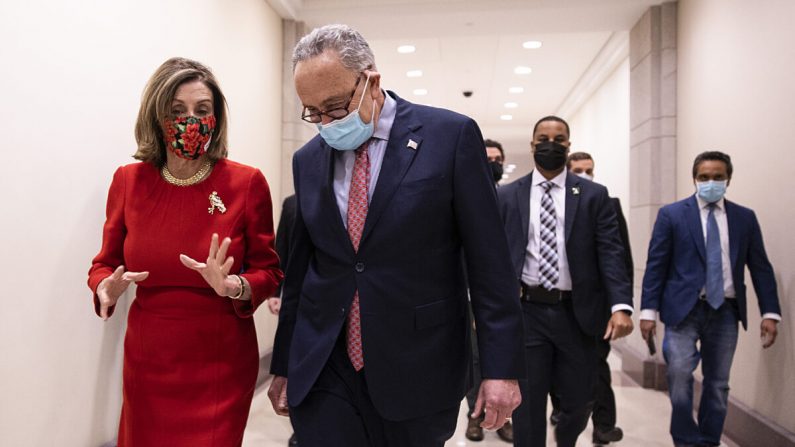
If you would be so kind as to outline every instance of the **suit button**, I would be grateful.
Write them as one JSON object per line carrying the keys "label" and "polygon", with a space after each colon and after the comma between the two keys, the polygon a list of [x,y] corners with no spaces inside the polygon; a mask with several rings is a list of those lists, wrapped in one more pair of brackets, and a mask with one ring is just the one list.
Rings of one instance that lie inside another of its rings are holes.
{"label": "suit button", "polygon": [[344,317],[345,313],[345,308],[343,308],[345,307],[341,308],[341,315],[343,315]]}
{"label": "suit button", "polygon": [[365,271],[365,266],[363,262],[357,262],[355,265],[355,270],[357,273],[361,273]]}

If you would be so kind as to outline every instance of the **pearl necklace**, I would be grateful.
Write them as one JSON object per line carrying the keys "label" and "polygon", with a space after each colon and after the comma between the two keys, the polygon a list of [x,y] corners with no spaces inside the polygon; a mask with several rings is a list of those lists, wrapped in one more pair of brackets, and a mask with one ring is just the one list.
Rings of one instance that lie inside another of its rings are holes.
{"label": "pearl necklace", "polygon": [[196,184],[203,180],[211,171],[213,167],[213,162],[207,160],[194,175],[186,179],[181,179],[174,177],[168,169],[165,163],[161,169],[161,175],[164,179],[164,180],[173,185],[182,187]]}

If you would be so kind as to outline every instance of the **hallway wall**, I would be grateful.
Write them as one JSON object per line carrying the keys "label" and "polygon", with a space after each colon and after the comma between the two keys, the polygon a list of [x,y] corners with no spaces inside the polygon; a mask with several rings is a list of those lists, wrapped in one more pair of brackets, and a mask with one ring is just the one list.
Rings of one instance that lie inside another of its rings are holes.
{"label": "hallway wall", "polygon": [[[0,116],[1,139],[0,190],[4,193],[0,242],[4,255],[0,265],[3,288],[0,309],[0,446],[98,446],[115,438],[120,408],[122,343],[129,292],[111,320],[104,323],[94,315],[85,280],[90,261],[99,249],[107,190],[116,166],[133,162],[131,155],[135,149],[133,129],[143,85],[159,64],[177,54],[199,60],[213,68],[230,103],[230,158],[261,168],[271,185],[272,198],[280,196],[282,22],[264,0],[165,2],[154,0],[119,2],[80,0],[66,2],[48,1],[4,2],[0,20],[0,81],[4,91]],[[269,350],[276,319],[263,308],[258,314],[261,350]]]}
{"label": "hallway wall", "polygon": [[572,143],[571,152],[582,151],[590,153],[595,161],[595,181],[608,187],[611,196],[620,198],[625,217],[629,220],[629,197],[630,193],[629,180],[629,61],[627,57],[582,106],[568,119],[572,133],[571,139]]}
{"label": "hallway wall", "polygon": [[791,227],[795,217],[792,197],[795,184],[789,163],[795,132],[792,121],[795,116],[795,46],[795,28],[791,25],[795,12],[795,2],[788,0],[767,0],[751,2],[739,0],[685,0],[679,2],[678,114],[677,183],[677,198],[683,198],[693,193],[691,170],[693,160],[698,153],[712,149],[724,151],[731,155],[735,170],[726,198],[754,209],[761,225],[769,257],[775,269],[783,315],[776,344],[768,350],[762,350],[759,338],[760,315],[749,277],[749,332],[741,332],[730,383],[732,396],[791,431],[795,431],[795,381],[791,379],[795,364],[795,259],[793,252],[795,241]]}

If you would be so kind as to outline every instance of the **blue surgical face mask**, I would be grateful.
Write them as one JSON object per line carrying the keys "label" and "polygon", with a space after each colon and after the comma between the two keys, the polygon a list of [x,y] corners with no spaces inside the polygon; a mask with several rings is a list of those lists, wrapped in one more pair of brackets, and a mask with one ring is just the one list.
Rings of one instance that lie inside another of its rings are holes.
{"label": "blue surgical face mask", "polygon": [[720,181],[712,181],[697,182],[697,193],[700,198],[708,203],[713,203],[719,201],[725,194],[728,182],[726,180]]}
{"label": "blue surgical face mask", "polygon": [[369,123],[365,124],[360,117],[359,110],[366,94],[370,76],[368,75],[364,87],[361,100],[357,109],[344,118],[333,121],[327,124],[316,124],[321,136],[328,145],[338,150],[355,150],[368,140],[373,135],[374,129],[375,100],[373,100],[373,109],[371,118]]}

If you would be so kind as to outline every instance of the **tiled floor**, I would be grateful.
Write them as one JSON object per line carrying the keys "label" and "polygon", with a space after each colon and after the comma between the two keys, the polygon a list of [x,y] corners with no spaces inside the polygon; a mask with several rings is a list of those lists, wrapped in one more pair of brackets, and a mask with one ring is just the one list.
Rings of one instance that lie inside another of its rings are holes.
{"label": "tiled floor", "polygon": [[[620,359],[611,355],[609,362],[613,371],[613,385],[618,408],[618,424],[624,431],[625,436],[622,441],[610,445],[629,447],[668,447],[672,445],[668,431],[670,404],[666,394],[641,388],[633,381],[620,371]],[[285,447],[292,431],[288,419],[275,415],[266,394],[268,384],[264,384],[255,395],[243,444],[244,447]],[[445,445],[449,447],[505,447],[510,445],[499,439],[495,432],[487,432],[485,440],[480,442],[468,441],[463,434],[466,428],[466,403],[463,403],[456,432],[452,439]],[[590,425],[578,440],[577,447],[592,447]],[[548,446],[554,446],[551,429],[548,433]],[[730,447],[739,447],[725,439],[723,446]]]}

